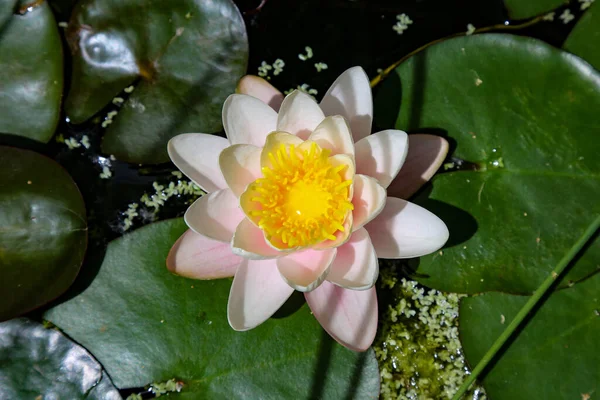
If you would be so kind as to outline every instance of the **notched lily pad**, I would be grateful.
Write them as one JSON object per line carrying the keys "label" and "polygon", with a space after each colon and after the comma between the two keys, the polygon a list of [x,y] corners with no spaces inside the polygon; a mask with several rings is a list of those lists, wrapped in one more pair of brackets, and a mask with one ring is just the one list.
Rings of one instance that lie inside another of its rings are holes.
{"label": "notched lily pad", "polygon": [[[600,273],[570,288],[554,292],[544,304],[527,323],[482,380],[488,397],[500,400],[518,400],[541,399],[553,400],[574,399],[593,399],[600,388],[597,369],[600,364],[600,343],[597,339],[600,335]],[[461,299],[459,328],[465,356],[471,366],[475,366],[530,297],[498,293],[487,293],[480,296]]]}
{"label": "notched lily pad", "polygon": [[[421,258],[417,270],[419,282],[443,291],[473,293],[492,290],[523,294],[532,293],[546,277],[575,240],[583,233],[592,217],[600,212],[600,147],[598,117],[600,106],[600,75],[583,60],[535,39],[510,35],[487,34],[452,39],[431,47],[404,62],[383,84],[376,100],[377,106],[375,116],[391,114],[391,104],[401,96],[400,112],[395,108],[396,128],[412,131],[433,128],[444,130],[456,144],[455,157],[480,164],[479,170],[444,173],[435,178],[431,192],[423,192],[415,201],[439,215],[449,225],[450,239],[443,251]],[[566,279],[576,281],[597,270],[600,263],[600,240],[596,240],[573,268]]]}
{"label": "notched lily pad", "polygon": [[121,400],[121,396],[99,364],[85,349],[70,340],[57,330],[47,329],[39,323],[23,318],[0,323],[0,395],[1,399],[73,399],[104,400]]}
{"label": "notched lily pad", "polygon": [[73,71],[71,89],[66,102],[66,111],[72,122],[80,123],[97,113],[127,86],[133,83],[137,86],[106,132],[102,147],[103,151],[125,161],[139,163],[160,163],[168,160],[166,145],[170,138],[180,133],[189,132],[215,133],[221,129],[221,108],[226,97],[234,91],[236,83],[246,69],[248,46],[243,19],[231,0],[216,0],[212,1],[186,0],[173,2],[138,0],[85,0],[78,4],[73,12],[67,33],[67,37],[73,56]]}
{"label": "notched lily pad", "polygon": [[47,303],[62,294],[72,283],[80,268],[87,245],[87,228],[85,207],[81,196],[75,184],[65,170],[52,160],[33,152],[9,147],[0,147],[0,292],[2,296],[0,303],[0,320],[4,320],[26,312]]}
{"label": "notched lily pad", "polygon": [[567,38],[563,46],[564,49],[575,54],[584,59],[594,66],[598,70],[600,70],[600,8],[599,4],[592,4],[575,26]]}
{"label": "notched lily pad", "polygon": [[227,321],[226,310],[231,280],[197,281],[176,276],[167,271],[165,264],[169,249],[186,228],[182,218],[151,224],[110,243],[100,270],[92,283],[81,294],[49,311],[45,316],[93,353],[107,370],[118,388],[140,387],[153,382],[167,381],[173,378],[183,383],[183,391],[168,395],[175,398],[240,399],[305,399],[309,398],[332,399],[373,399],[379,394],[379,372],[373,351],[355,353],[334,342],[320,327],[306,305],[289,316],[269,320],[251,331],[235,333]]}
{"label": "notched lily pad", "polygon": [[[54,134],[59,119],[63,85],[63,61],[62,46],[57,25],[51,10],[46,2],[40,2],[27,11],[29,7],[19,5],[24,12],[8,15],[4,4],[0,11],[0,132],[22,136],[42,142],[48,142]],[[11,10],[17,11],[15,1],[2,2],[12,5]],[[5,23],[1,22],[4,17]]]}
{"label": "notched lily pad", "polygon": [[511,19],[522,19],[529,18],[551,11],[556,8],[569,3],[569,0],[504,0],[505,6]]}

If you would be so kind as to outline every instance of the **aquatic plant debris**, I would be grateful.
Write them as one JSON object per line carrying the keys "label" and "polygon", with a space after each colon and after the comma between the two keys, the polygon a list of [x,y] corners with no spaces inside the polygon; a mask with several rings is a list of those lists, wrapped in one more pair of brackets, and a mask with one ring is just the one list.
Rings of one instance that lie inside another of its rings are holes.
{"label": "aquatic plant debris", "polygon": [[[390,399],[406,399],[411,400],[451,398],[465,378],[470,373],[466,365],[458,335],[458,306],[461,295],[452,293],[448,294],[436,290],[423,287],[416,282],[399,276],[396,266],[384,261],[380,273],[379,292],[381,297],[390,294],[396,299],[389,304],[387,310],[382,310],[382,323],[374,347],[380,365],[381,387],[381,398],[386,400]],[[474,387],[467,398],[482,400],[487,399],[482,387]]]}
{"label": "aquatic plant debris", "polygon": [[561,15],[558,17],[564,22],[562,23],[567,24],[570,22],[575,19],[575,17],[571,12],[569,9],[565,9]]}
{"label": "aquatic plant debris", "polygon": [[413,25],[413,22],[408,15],[407,15],[403,13],[396,16],[397,20],[396,24],[391,28],[395,31],[400,35],[403,34],[404,31],[408,29],[409,25]]}

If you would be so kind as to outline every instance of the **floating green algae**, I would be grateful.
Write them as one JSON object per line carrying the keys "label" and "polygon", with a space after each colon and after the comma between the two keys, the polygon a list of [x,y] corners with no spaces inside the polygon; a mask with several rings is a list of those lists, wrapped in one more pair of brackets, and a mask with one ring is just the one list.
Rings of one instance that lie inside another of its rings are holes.
{"label": "floating green algae", "polygon": [[[395,265],[383,262],[378,288],[380,299],[386,299],[382,303],[380,328],[374,346],[380,367],[381,383],[381,398],[385,400],[392,399],[427,400],[450,399],[469,373],[458,336],[458,305],[461,295],[451,293],[449,294],[426,288],[414,281],[404,278],[398,273]],[[474,386],[464,399],[485,400],[486,396],[482,387]]]}

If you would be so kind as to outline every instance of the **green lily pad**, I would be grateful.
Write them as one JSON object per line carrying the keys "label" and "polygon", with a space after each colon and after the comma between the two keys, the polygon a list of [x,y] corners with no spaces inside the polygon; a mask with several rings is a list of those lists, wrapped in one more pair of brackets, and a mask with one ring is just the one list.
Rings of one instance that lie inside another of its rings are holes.
{"label": "green lily pad", "polygon": [[524,19],[529,18],[551,11],[556,8],[569,3],[569,0],[504,0],[505,6],[511,19]]}
{"label": "green lily pad", "polygon": [[2,399],[72,399],[103,400],[120,400],[121,396],[99,364],[85,349],[70,340],[57,330],[47,329],[40,324],[24,318],[0,323],[0,391]]}
{"label": "green lily pad", "polygon": [[15,10],[15,7],[17,0],[6,0],[1,3],[0,4],[0,28],[3,27],[4,23],[10,19],[10,18],[13,14]]}
{"label": "green lily pad", "polygon": [[59,296],[71,285],[79,270],[86,250],[87,240],[86,212],[83,200],[75,184],[65,170],[52,160],[33,152],[9,147],[0,147],[0,291],[3,295],[0,304],[0,321],[16,316],[40,306]]}
{"label": "green lily pad", "polygon": [[[63,87],[63,62],[61,41],[53,14],[46,2],[42,2],[21,14],[12,14],[1,27],[0,36],[0,88],[0,132],[22,136],[42,142],[49,142],[58,124]],[[8,1],[14,5],[15,1]]]}
{"label": "green lily pad", "polygon": [[369,399],[377,396],[379,389],[379,373],[373,350],[361,354],[352,352],[335,343],[322,330],[305,305],[291,315],[280,319],[272,319],[249,332],[234,332],[229,325],[225,314],[231,280],[197,281],[176,276],[168,272],[165,262],[170,247],[187,228],[181,218],[149,225],[110,243],[102,266],[90,286],[79,295],[49,311],[45,316],[93,353],[107,370],[118,388],[140,387],[155,381],[165,381],[174,378],[184,384],[181,394],[170,394],[177,398],[267,399],[340,398]]}
{"label": "green lily pad", "polygon": [[[554,292],[500,356],[484,378],[483,383],[489,398],[501,400],[542,399],[553,400],[594,398],[600,390],[598,368],[600,361],[600,312],[600,273],[571,288]],[[526,302],[528,297],[496,293],[487,293],[480,296],[461,299],[459,323],[460,336],[467,361],[474,367]]]}
{"label": "green lily pad", "polygon": [[72,88],[66,100],[66,111],[73,123],[83,122],[99,111],[130,84],[136,83],[136,87],[106,132],[102,146],[103,151],[125,161],[139,163],[158,163],[168,161],[166,145],[170,138],[183,132],[198,132],[213,133],[222,130],[221,113],[222,105],[227,96],[234,92],[237,80],[244,74],[247,62],[248,46],[243,19],[231,0],[198,1],[190,0],[167,2],[140,0],[83,0],[75,8],[66,34],[73,56]]}
{"label": "green lily pad", "polygon": [[579,56],[589,62],[598,70],[600,70],[600,6],[593,4],[584,14],[568,36],[563,46],[564,49]]}
{"label": "green lily pad", "polygon": [[[395,119],[396,128],[421,131],[425,128],[443,129],[457,146],[453,156],[479,164],[477,171],[465,170],[437,175],[431,192],[424,191],[414,200],[439,216],[449,225],[450,239],[443,251],[421,258],[416,269],[419,281],[425,285],[448,292],[471,293],[494,290],[527,295],[535,290],[570,246],[585,230],[592,216],[600,213],[600,165],[598,161],[600,126],[596,123],[600,104],[600,75],[588,64],[578,58],[535,39],[509,35],[488,34],[452,39],[431,47],[404,62],[383,84],[377,98],[375,116]],[[600,241],[596,240],[566,279],[576,281],[598,269],[600,262]],[[379,126],[389,126],[394,123],[389,120]],[[395,105],[401,96],[400,112]]]}

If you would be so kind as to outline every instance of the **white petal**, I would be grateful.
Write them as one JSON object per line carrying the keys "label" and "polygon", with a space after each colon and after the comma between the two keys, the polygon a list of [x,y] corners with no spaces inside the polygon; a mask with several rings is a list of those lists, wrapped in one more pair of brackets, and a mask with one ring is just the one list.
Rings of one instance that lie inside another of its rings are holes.
{"label": "white petal", "polygon": [[361,228],[353,233],[348,242],[337,248],[338,252],[327,277],[328,281],[345,288],[356,290],[365,290],[371,288],[375,283],[379,274],[378,259],[368,233],[365,228]]}
{"label": "white petal", "polygon": [[217,241],[208,238],[189,229],[175,242],[169,253],[166,261],[167,267],[172,273],[182,276],[195,279],[216,279],[230,277],[234,276],[236,270],[243,259],[232,253],[230,244]]}
{"label": "white petal", "polygon": [[266,259],[279,257],[286,254],[278,251],[269,245],[265,239],[263,232],[247,218],[244,218],[238,226],[233,236],[231,243],[233,253],[248,259]]}
{"label": "white petal", "polygon": [[388,193],[390,196],[407,199],[431,179],[442,164],[447,155],[449,149],[449,145],[446,139],[438,136],[425,134],[412,134],[408,136],[409,150],[406,160],[400,171],[388,188]]}
{"label": "white petal", "polygon": [[348,125],[346,121],[342,116],[337,115],[325,118],[315,129],[307,140],[311,140],[315,142],[322,148],[330,150],[332,155],[341,154],[345,154],[350,156],[354,156],[354,145],[351,133]]}
{"label": "white petal", "polygon": [[305,293],[305,297],[310,308],[316,318],[325,330],[338,342],[348,348],[355,351],[366,351],[372,344],[377,330],[378,316],[377,295],[374,287],[364,291],[360,291],[345,289],[326,281],[313,292]]}
{"label": "white petal", "polygon": [[238,94],[233,94],[228,97],[223,106],[223,125],[228,138],[231,144],[250,144],[261,147],[263,146],[267,135],[276,129],[277,117],[277,112],[257,98],[248,95]]}
{"label": "white petal", "polygon": [[219,164],[226,182],[235,195],[239,197],[245,190],[248,184],[263,176],[262,175],[260,162],[261,148],[251,145],[246,145],[240,144],[231,146],[222,151],[219,158]]}
{"label": "white petal", "polygon": [[196,232],[209,238],[227,243],[231,241],[234,232],[239,224],[246,217],[239,206],[239,201],[230,189],[223,189],[208,194],[201,197],[192,204],[186,212],[184,218],[187,225]]}
{"label": "white petal", "polygon": [[305,93],[298,90],[295,90],[285,98],[280,109],[277,124],[277,130],[287,132],[297,136],[304,140],[309,136],[325,117],[322,110],[312,97]]}
{"label": "white petal", "polygon": [[304,292],[313,290],[323,282],[336,255],[337,250],[334,248],[319,251],[310,249],[293,253],[284,257],[277,259],[277,263],[278,269],[283,279],[294,289]]}
{"label": "white petal", "polygon": [[335,115],[342,115],[349,123],[355,143],[370,134],[373,114],[373,103],[370,82],[364,70],[360,67],[352,67],[339,76],[326,93],[321,102],[320,105],[326,116]]}
{"label": "white petal", "polygon": [[227,185],[219,167],[219,153],[229,145],[228,141],[222,137],[206,134],[189,133],[175,136],[168,143],[167,149],[170,158],[176,167],[205,191],[210,192],[226,188]]}
{"label": "white petal", "polygon": [[228,304],[228,320],[231,327],[237,331],[243,331],[251,329],[259,325],[275,313],[293,293],[293,289],[282,280],[277,269],[275,260],[244,260],[240,265],[235,275],[230,292]]}
{"label": "white petal", "polygon": [[236,90],[237,93],[249,95],[257,98],[267,104],[276,111],[278,111],[284,98],[283,94],[264,79],[260,77],[251,75],[243,76],[238,83]]}
{"label": "white petal", "polygon": [[378,182],[375,178],[363,175],[355,175],[353,190],[354,190],[352,202],[354,207],[353,214],[353,230],[356,231],[372,220],[383,210],[387,196],[386,191]]}
{"label": "white petal", "polygon": [[392,259],[417,257],[435,252],[445,244],[449,236],[448,229],[442,220],[429,211],[417,205],[398,198],[388,197],[383,211],[372,222],[365,226],[369,233],[374,247],[378,257]]}
{"label": "white petal", "polygon": [[399,172],[406,159],[409,152],[409,141],[408,136],[405,132],[397,130],[385,130],[376,133],[361,140],[355,145],[355,153],[357,173],[375,177],[383,187],[387,188]]}

